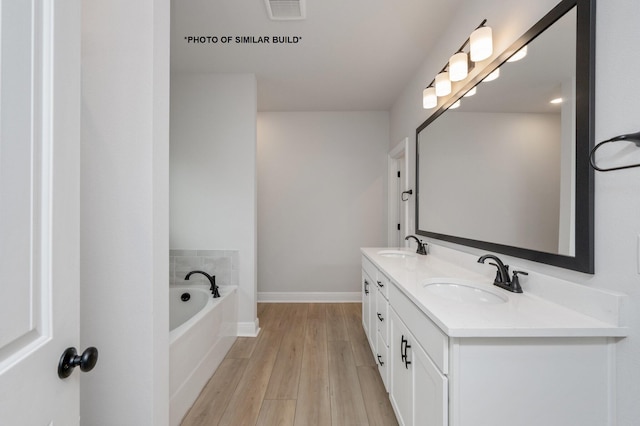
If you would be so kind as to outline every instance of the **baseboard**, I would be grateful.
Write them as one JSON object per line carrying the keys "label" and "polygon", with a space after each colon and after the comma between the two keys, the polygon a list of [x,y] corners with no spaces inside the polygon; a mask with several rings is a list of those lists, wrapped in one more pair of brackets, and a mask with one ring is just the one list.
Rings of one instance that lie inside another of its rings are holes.
{"label": "baseboard", "polygon": [[257,319],[253,322],[238,322],[237,327],[237,337],[257,337],[260,331],[259,324],[259,320]]}
{"label": "baseboard", "polygon": [[276,303],[281,302],[293,302],[316,303],[347,303],[360,302],[362,298],[362,292],[258,292],[258,302]]}

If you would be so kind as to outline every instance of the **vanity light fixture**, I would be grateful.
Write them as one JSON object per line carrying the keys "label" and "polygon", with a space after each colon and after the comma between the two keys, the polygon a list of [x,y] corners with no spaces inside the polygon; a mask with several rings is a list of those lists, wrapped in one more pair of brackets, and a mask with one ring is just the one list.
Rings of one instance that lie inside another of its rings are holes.
{"label": "vanity light fixture", "polygon": [[484,60],[490,57],[493,53],[492,34],[492,28],[485,26],[486,21],[485,19],[475,31],[471,33],[469,40],[470,40],[470,57],[472,61],[477,62]]}
{"label": "vanity light fixture", "polygon": [[436,76],[435,81],[435,89],[436,95],[440,97],[445,96],[450,94],[452,89],[451,85],[451,81],[449,78],[449,73],[446,71],[442,71]]}
{"label": "vanity light fixture", "polygon": [[524,58],[527,54],[527,46],[525,45],[507,60],[507,62],[515,62],[520,60]]}
{"label": "vanity light fixture", "polygon": [[430,86],[423,90],[423,108],[425,109],[429,109],[433,108],[437,106],[437,98],[436,91],[435,87],[431,86]]}
{"label": "vanity light fixture", "polygon": [[459,101],[458,99],[456,102],[451,105],[448,109],[455,109],[459,107],[460,107],[461,103],[460,99]]}
{"label": "vanity light fixture", "polygon": [[495,70],[482,80],[484,81],[482,82],[489,82],[497,79],[500,75],[500,68],[496,68]]}
{"label": "vanity light fixture", "polygon": [[450,81],[454,82],[464,80],[468,74],[468,58],[465,52],[460,51],[451,56],[448,64]]}
{"label": "vanity light fixture", "polygon": [[[452,82],[464,81],[468,76],[470,70],[474,68],[474,63],[489,58],[493,52],[492,33],[491,28],[486,26],[487,19],[484,19],[465,41],[459,49],[450,58],[443,68],[423,91],[423,109],[435,108],[438,102],[437,98],[449,95],[452,91]],[[466,96],[472,96],[475,92],[475,87],[468,92]],[[463,50],[469,45],[469,54]]]}
{"label": "vanity light fixture", "polygon": [[476,94],[477,90],[477,87],[474,86],[473,88],[466,93],[463,97],[470,97]]}

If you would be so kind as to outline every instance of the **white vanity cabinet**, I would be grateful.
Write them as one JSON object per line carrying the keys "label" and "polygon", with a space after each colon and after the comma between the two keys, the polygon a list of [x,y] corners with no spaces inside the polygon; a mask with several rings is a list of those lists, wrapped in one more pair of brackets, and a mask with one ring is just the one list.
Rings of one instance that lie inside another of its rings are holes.
{"label": "white vanity cabinet", "polygon": [[[476,426],[480,425],[557,426],[577,425],[584,426],[615,426],[615,351],[616,337],[624,336],[625,331],[534,298],[526,300],[520,295],[505,305],[485,308],[462,307],[431,299],[412,299],[427,294],[403,287],[403,280],[416,276],[414,264],[400,264],[394,275],[363,256],[363,276],[369,283],[368,294],[363,293],[363,321],[375,357],[383,362],[379,370],[386,387],[399,424],[406,426]],[[529,321],[527,327],[512,328],[503,318]],[[558,320],[570,325],[557,329]],[[437,262],[438,274],[444,269]]]}
{"label": "white vanity cabinet", "polygon": [[390,398],[400,425],[443,426],[448,425],[448,393],[447,377],[442,374],[419,343],[418,339],[410,332],[395,310],[391,309],[390,321],[391,325],[391,383],[389,391]]}
{"label": "white vanity cabinet", "polygon": [[385,388],[388,389],[389,367],[389,312],[388,293],[390,285],[388,278],[381,273],[369,262],[365,259],[362,270],[363,280],[363,313],[362,315],[364,327]]}

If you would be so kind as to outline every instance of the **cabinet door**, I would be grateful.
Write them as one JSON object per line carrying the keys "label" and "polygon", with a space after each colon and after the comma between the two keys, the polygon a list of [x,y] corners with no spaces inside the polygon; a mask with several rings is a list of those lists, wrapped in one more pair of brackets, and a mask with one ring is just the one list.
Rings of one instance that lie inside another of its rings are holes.
{"label": "cabinet door", "polygon": [[373,354],[375,355],[376,351],[377,332],[376,299],[377,288],[375,282],[363,268],[362,273],[362,317],[363,327],[371,348]]}
{"label": "cabinet door", "polygon": [[394,309],[390,309],[390,371],[391,377],[390,398],[400,424],[407,426],[446,426],[448,421],[448,389],[447,378],[438,369],[397,314]]}
{"label": "cabinet door", "polygon": [[394,310],[390,308],[390,336],[389,357],[390,377],[389,396],[399,424],[406,426],[413,425],[412,413],[413,409],[413,387],[411,358],[405,359],[403,356],[406,349],[406,341],[409,336],[409,332]]}
{"label": "cabinet door", "polygon": [[408,350],[412,359],[413,375],[413,413],[414,425],[427,426],[446,426],[448,423],[448,400],[447,396],[448,388],[446,376],[442,375],[435,365],[427,355],[420,345],[415,344]]}
{"label": "cabinet door", "polygon": [[375,294],[375,288],[371,286],[372,281],[363,268],[362,273],[362,317],[363,327],[366,335],[370,340],[370,323],[369,325],[370,317],[371,301]]}

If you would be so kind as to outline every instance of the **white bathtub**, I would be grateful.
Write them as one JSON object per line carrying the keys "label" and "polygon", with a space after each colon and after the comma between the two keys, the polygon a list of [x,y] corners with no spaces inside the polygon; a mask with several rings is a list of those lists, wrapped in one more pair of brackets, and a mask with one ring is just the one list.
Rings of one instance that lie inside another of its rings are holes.
{"label": "white bathtub", "polygon": [[[185,415],[236,339],[237,331],[237,289],[233,286],[220,287],[221,298],[213,299],[207,285],[177,285],[170,287],[170,355],[170,426],[178,426]],[[183,302],[180,295],[189,293],[189,301]]]}

